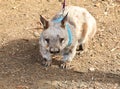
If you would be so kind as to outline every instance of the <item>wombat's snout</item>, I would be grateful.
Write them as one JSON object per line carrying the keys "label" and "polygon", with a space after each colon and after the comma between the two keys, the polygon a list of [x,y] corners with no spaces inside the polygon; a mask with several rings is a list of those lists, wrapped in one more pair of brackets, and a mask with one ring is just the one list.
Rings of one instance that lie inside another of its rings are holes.
{"label": "wombat's snout", "polygon": [[60,49],[58,48],[51,47],[49,51],[51,51],[49,52],[53,54],[60,53]]}

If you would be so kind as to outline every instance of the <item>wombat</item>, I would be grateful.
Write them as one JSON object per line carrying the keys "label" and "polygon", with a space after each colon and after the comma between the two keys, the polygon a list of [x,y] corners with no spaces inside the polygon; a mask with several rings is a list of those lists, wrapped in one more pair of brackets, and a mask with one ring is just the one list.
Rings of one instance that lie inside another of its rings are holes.
{"label": "wombat", "polygon": [[59,66],[62,68],[68,68],[70,65],[70,63],[73,59],[76,53],[77,47],[79,47],[79,50],[83,50],[83,51],[87,49],[88,40],[89,40],[94,37],[94,36],[96,32],[96,21],[94,17],[84,8],[76,6],[66,6],[65,8],[60,11],[50,20],[49,21],[44,18],[40,15],[40,20],[43,26],[43,32],[41,33],[39,42],[40,48],[40,53],[43,59],[44,59],[44,63],[42,63],[46,66],[50,66],[52,61],[52,55],[54,55],[59,54],[63,56],[61,60],[62,62],[63,63]]}

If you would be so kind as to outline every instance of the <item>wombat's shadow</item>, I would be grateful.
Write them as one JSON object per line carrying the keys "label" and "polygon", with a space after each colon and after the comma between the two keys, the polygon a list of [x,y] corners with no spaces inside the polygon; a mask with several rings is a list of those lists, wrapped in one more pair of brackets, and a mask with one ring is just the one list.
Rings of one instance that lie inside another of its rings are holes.
{"label": "wombat's shadow", "polygon": [[[8,67],[12,65],[13,61],[14,63],[15,61],[13,69],[16,69],[14,68],[15,66],[18,70],[20,67],[19,68],[18,64],[23,65],[23,69],[25,68],[26,71],[24,72],[21,71],[19,74],[19,75],[23,75],[21,74],[24,73],[28,75],[28,77],[34,76],[38,76],[33,78],[35,78],[34,81],[35,83],[35,79],[37,81],[41,79],[48,80],[56,80],[61,81],[66,80],[70,81],[73,80],[78,81],[76,80],[86,81],[84,82],[94,81],[108,83],[112,83],[112,84],[116,83],[120,84],[120,76],[119,74],[107,73],[100,71],[88,72],[84,72],[69,70],[61,69],[58,67],[52,67],[52,66],[47,68],[47,69],[40,64],[40,61],[37,60],[40,59],[39,52],[38,40],[34,39],[26,40],[28,39],[18,39],[20,40],[15,40],[8,43],[7,44],[7,45],[0,48],[1,57],[0,62],[5,62],[6,66],[8,64],[9,64]],[[57,62],[54,62],[54,65],[57,65]],[[5,61],[4,58],[8,59]],[[4,66],[3,69],[4,71]],[[93,77],[93,81],[92,79]],[[27,71],[28,70],[30,71]]]}

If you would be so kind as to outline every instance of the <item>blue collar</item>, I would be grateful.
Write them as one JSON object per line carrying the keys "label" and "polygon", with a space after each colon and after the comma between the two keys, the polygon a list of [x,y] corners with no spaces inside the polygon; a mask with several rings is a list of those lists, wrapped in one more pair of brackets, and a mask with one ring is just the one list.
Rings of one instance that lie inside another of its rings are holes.
{"label": "blue collar", "polygon": [[[72,43],[72,33],[70,27],[68,23],[66,23],[66,28],[68,32],[68,39],[69,37],[68,45],[69,47]],[[53,22],[58,23],[62,21],[64,17],[63,16],[59,16],[57,19],[53,20]]]}

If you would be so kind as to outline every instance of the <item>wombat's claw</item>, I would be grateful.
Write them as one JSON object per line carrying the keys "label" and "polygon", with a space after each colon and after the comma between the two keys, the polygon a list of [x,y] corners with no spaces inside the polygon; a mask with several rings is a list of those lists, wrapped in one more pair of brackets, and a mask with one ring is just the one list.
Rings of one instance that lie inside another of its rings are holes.
{"label": "wombat's claw", "polygon": [[42,65],[46,67],[51,66],[52,61],[50,60],[43,59],[45,60],[42,61]]}
{"label": "wombat's claw", "polygon": [[71,69],[73,67],[69,64],[72,64],[69,62],[65,62],[61,64],[60,67],[60,68],[65,69]]}

